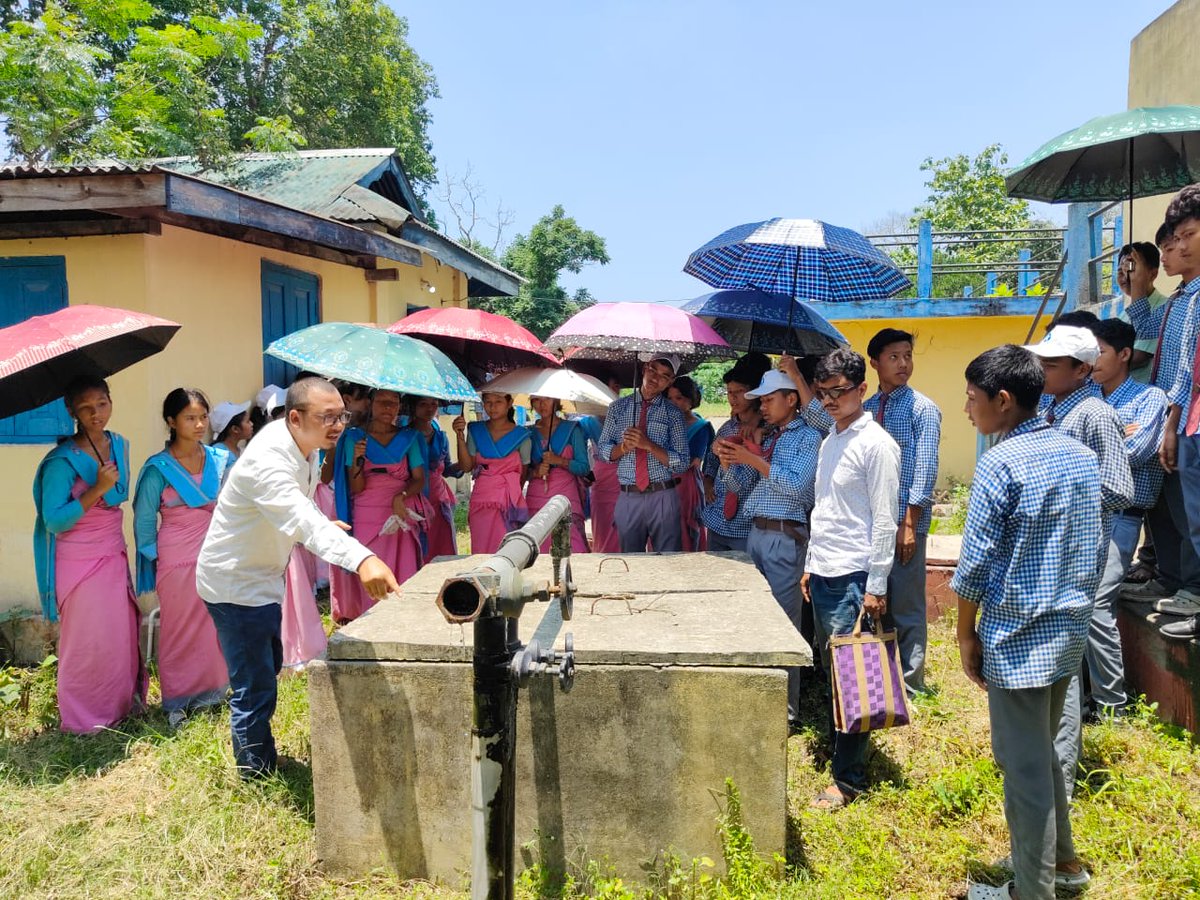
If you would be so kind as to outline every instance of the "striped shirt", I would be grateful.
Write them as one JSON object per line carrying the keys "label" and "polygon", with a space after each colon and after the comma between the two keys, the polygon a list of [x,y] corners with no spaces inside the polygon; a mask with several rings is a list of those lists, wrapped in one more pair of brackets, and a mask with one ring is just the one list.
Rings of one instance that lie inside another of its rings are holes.
{"label": "striped shirt", "polygon": [[[664,482],[685,471],[690,462],[686,422],[682,412],[667,400],[665,393],[660,393],[647,405],[645,432],[649,440],[666,450],[669,465],[664,465],[651,454],[647,452],[650,483]],[[613,462],[612,454],[627,429],[641,426],[642,396],[639,389],[631,394],[620,398],[609,406],[597,447],[599,457],[604,461]],[[636,451],[626,453],[617,460],[618,481],[623,485],[636,485]]]}
{"label": "striped shirt", "polygon": [[1149,510],[1155,504],[1163,482],[1164,472],[1159,462],[1158,454],[1167,408],[1166,396],[1160,389],[1135,381],[1131,376],[1103,399],[1116,410],[1124,426],[1137,425],[1136,431],[1125,436],[1125,444],[1132,475],[1134,490],[1132,507]]}
{"label": "striped shirt", "polygon": [[[928,534],[938,470],[938,450],[940,439],[941,411],[932,400],[906,385],[894,389],[887,397],[882,425],[900,447],[901,455],[900,487],[898,500],[897,523],[902,522],[909,507],[916,506],[922,509],[916,528],[916,534]],[[864,402],[864,407],[878,422],[878,413],[884,394],[878,391]]]}
{"label": "striped shirt", "polygon": [[1089,629],[1099,573],[1091,561],[1100,539],[1100,475],[1097,454],[1033,417],[1018,426],[981,457],[975,470],[961,552],[950,587],[962,598],[982,607],[978,630],[983,647],[983,677],[987,684],[1007,689],[1042,688],[1079,672]]}
{"label": "striped shirt", "polygon": [[807,522],[809,513],[814,503],[814,486],[817,461],[822,435],[798,416],[767,439],[764,448],[770,466],[767,478],[753,468],[753,487],[745,503],[747,516]]}

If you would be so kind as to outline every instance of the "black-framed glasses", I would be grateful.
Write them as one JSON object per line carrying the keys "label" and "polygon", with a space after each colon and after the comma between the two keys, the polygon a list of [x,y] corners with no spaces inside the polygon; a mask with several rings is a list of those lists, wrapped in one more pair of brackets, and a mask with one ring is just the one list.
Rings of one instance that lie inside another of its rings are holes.
{"label": "black-framed glasses", "polygon": [[848,393],[854,390],[857,386],[846,386],[828,389],[814,389],[814,394],[818,400],[824,401],[827,400],[836,401]]}
{"label": "black-framed glasses", "polygon": [[336,424],[348,425],[351,421],[354,415],[349,411],[345,411],[338,413],[321,414],[305,410],[320,420],[325,427],[331,427]]}

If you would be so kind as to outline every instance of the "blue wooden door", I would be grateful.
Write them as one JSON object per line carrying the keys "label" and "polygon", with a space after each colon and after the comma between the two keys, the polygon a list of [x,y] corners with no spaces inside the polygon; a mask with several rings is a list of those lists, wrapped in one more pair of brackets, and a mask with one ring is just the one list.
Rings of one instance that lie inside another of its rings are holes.
{"label": "blue wooden door", "polygon": [[[0,258],[0,328],[14,325],[36,315],[42,315],[67,307],[68,299],[64,256]],[[53,443],[58,437],[72,432],[72,421],[61,400],[55,400],[36,409],[10,417],[0,418],[0,443]]]}
{"label": "blue wooden door", "polygon": [[[262,292],[262,326],[264,350],[274,340],[301,329],[317,324],[321,321],[319,280],[316,275],[263,261],[261,278]],[[264,354],[263,371],[264,385],[275,384],[285,388],[299,372],[297,368]]]}

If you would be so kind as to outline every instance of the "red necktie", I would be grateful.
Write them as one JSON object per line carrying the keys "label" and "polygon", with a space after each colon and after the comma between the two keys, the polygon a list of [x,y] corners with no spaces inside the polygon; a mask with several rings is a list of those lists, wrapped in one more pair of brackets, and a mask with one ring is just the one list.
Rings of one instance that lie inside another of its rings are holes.
{"label": "red necktie", "polygon": [[[640,491],[646,491],[650,485],[650,477],[648,463],[648,451],[640,449],[635,451],[635,483]],[[648,404],[644,399],[640,399],[640,420],[639,427],[644,434],[647,428]]]}
{"label": "red necktie", "polygon": [[1200,424],[1200,392],[1198,392],[1197,378],[1198,374],[1196,366],[1200,363],[1200,343],[1199,341],[1193,358],[1192,381],[1192,388],[1185,428],[1185,435],[1194,436]]}
{"label": "red necktie", "polygon": [[886,406],[888,401],[889,395],[881,392],[879,405],[876,418],[877,421],[881,426],[884,422],[884,418]]}

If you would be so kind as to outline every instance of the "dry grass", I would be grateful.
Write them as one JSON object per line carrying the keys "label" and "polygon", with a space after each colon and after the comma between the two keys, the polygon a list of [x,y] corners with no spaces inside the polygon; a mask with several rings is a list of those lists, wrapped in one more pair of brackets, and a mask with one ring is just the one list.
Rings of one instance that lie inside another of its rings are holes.
{"label": "dry grass", "polygon": [[[327,880],[316,866],[305,681],[302,675],[283,680],[276,729],[282,752],[298,760],[265,784],[243,785],[233,774],[225,713],[201,714],[173,735],[157,710],[128,724],[125,730],[87,738],[67,736],[43,725],[53,717],[52,670],[31,675],[27,709],[0,708],[0,723],[10,736],[0,743],[0,898],[251,898],[460,897],[428,884],[401,883],[382,873],[356,881]],[[835,815],[808,810],[808,800],[828,782],[827,763],[818,733],[815,693],[811,727],[791,740],[791,843],[786,870],[767,864],[734,886],[702,873],[715,870],[667,858],[653,878],[662,897],[764,896],[805,898],[962,896],[966,875],[996,876],[985,864],[1007,852],[999,776],[991,762],[984,696],[959,676],[950,625],[942,622],[932,630],[931,674],[941,691],[919,703],[916,725],[878,736],[869,764],[878,786],[870,795]],[[1200,895],[1200,757],[1189,742],[1145,713],[1128,722],[1088,727],[1084,762],[1092,771],[1079,789],[1075,820],[1079,852],[1094,870],[1093,898],[1175,898]],[[587,889],[603,897],[646,896],[592,868],[569,881],[567,895]],[[751,872],[744,842],[730,845],[731,860]],[[548,882],[536,870],[523,877],[524,896]]]}

